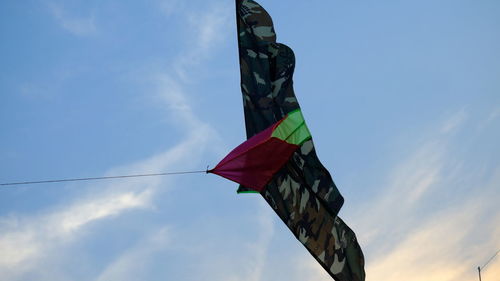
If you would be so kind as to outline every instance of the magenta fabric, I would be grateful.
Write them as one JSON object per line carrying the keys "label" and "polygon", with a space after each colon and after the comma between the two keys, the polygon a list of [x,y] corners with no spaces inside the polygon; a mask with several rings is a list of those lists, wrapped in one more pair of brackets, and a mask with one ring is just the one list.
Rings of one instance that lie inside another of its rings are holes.
{"label": "magenta fabric", "polygon": [[261,192],[274,175],[289,159],[298,146],[286,142],[271,136],[275,126],[272,126],[267,129],[254,136],[241,144],[232,151],[214,168],[208,171],[238,183],[248,188]]}

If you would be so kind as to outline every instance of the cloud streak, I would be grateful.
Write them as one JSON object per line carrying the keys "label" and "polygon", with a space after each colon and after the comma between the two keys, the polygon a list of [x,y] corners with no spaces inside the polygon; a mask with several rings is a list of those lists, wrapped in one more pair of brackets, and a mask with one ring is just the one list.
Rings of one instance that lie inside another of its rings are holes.
{"label": "cloud streak", "polygon": [[177,57],[174,63],[174,72],[177,78],[186,83],[190,82],[192,78],[190,69],[198,65],[203,61],[209,58],[216,48],[226,40],[225,34],[229,34],[231,15],[232,11],[228,5],[224,5],[219,2],[212,3],[210,8],[202,11],[188,13],[188,23],[189,29],[194,31],[195,36],[190,39],[193,47]]}
{"label": "cloud streak", "polygon": [[[367,281],[377,280],[396,281],[404,280],[413,281],[427,280],[432,281],[458,281],[477,280],[477,267],[489,258],[500,246],[500,215],[498,208],[500,173],[500,165],[489,172],[471,172],[470,167],[460,162],[462,156],[453,148],[462,131],[470,131],[467,121],[472,113],[461,110],[447,118],[422,135],[413,151],[406,151],[406,156],[399,159],[387,175],[387,185],[378,188],[378,195],[367,203],[353,208],[360,210],[348,220],[357,235],[365,254]],[[296,261],[288,280],[332,280],[322,268],[308,256],[304,256]],[[500,276],[500,259],[488,266],[483,275],[484,280],[495,280],[496,276]],[[470,192],[453,199],[458,186],[470,186]],[[436,204],[430,204],[431,199],[440,202]],[[477,135],[470,138],[478,139]]]}
{"label": "cloud streak", "polygon": [[[14,214],[0,219],[0,276],[12,280],[25,280],[28,275],[44,271],[43,264],[57,255],[50,253],[64,254],[64,249],[73,242],[83,239],[85,231],[90,225],[124,215],[127,211],[154,208],[154,197],[160,185],[164,185],[169,179],[157,178],[143,178],[124,182],[101,185],[87,185],[86,189],[92,192],[84,199],[77,199],[67,205],[63,205],[35,216],[29,215],[22,216]],[[188,99],[183,83],[175,76],[186,71],[186,65],[201,64],[203,60],[209,56],[209,52],[216,43],[222,39],[215,30],[221,28],[222,21],[218,18],[219,8],[207,14],[206,21],[197,23],[195,36],[201,41],[211,41],[210,46],[197,45],[189,51],[191,64],[180,63],[174,66],[172,73],[162,72],[152,75],[153,79],[147,79],[156,86],[156,96],[161,98],[167,107],[169,115],[184,132],[184,136],[177,145],[144,160],[110,169],[107,175],[161,171],[182,167],[189,167],[201,160],[202,155],[206,152],[208,145],[217,139],[217,132],[209,125],[196,116]],[[163,247],[167,241],[163,237],[168,233],[163,228],[151,237],[147,237],[136,249],[131,249],[124,255],[119,257],[102,272],[97,280],[107,280],[119,276],[123,277],[125,273],[124,268],[153,253],[156,247]],[[63,28],[76,35],[87,35],[96,31],[93,17],[85,18],[72,18],[62,7],[52,4],[50,10]],[[148,246],[140,250],[144,245]]]}
{"label": "cloud streak", "polygon": [[105,268],[105,270],[94,280],[99,281],[111,281],[115,280],[119,281],[136,280],[141,279],[147,270],[148,268],[148,263],[153,263],[152,257],[156,254],[160,253],[166,249],[171,241],[170,242],[168,228],[163,227],[149,234],[141,241],[136,245],[132,247]]}
{"label": "cloud streak", "polygon": [[14,269],[23,263],[37,258],[56,244],[70,241],[78,237],[78,231],[92,222],[112,217],[121,213],[128,209],[143,208],[147,206],[151,195],[150,189],[139,193],[129,192],[118,194],[113,193],[103,197],[89,199],[76,201],[73,204],[47,214],[33,217],[13,217],[2,220],[0,231],[2,234],[0,241],[0,251],[2,254],[0,257],[0,270]]}
{"label": "cloud streak", "polygon": [[[490,177],[485,174],[470,175],[467,165],[460,164],[460,155],[454,155],[452,148],[458,133],[464,129],[469,115],[463,109],[447,119],[424,140],[413,153],[396,165],[389,177],[388,188],[381,188],[378,199],[372,200],[354,220],[354,228],[367,254],[367,280],[428,280],[433,281],[470,280],[476,276],[474,270],[483,253],[500,247],[500,239],[489,234],[500,232],[500,216],[491,214],[495,207],[498,197],[497,184],[500,179],[500,166]],[[474,196],[454,198],[454,204],[444,203],[451,200],[448,194],[453,194],[456,185],[468,185],[474,190],[482,192],[473,192]],[[442,200],[443,204],[430,204],[431,200]],[[491,229],[484,228],[491,225]]]}
{"label": "cloud streak", "polygon": [[84,36],[94,34],[97,30],[95,22],[95,17],[92,15],[84,17],[79,17],[71,15],[64,7],[53,2],[50,2],[48,6],[50,12],[55,19],[62,28],[67,31],[74,35],[79,36]]}

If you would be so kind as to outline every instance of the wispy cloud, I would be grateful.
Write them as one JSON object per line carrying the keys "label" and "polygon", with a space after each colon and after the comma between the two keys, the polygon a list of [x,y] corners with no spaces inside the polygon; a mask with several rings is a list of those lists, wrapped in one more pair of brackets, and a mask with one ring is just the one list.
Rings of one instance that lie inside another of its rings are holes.
{"label": "wispy cloud", "polygon": [[[488,254],[493,252],[500,247],[500,239],[497,235],[500,231],[500,215],[494,215],[489,218],[488,210],[495,210],[495,199],[488,199],[488,196],[482,196],[465,202],[461,205],[445,210],[437,210],[433,217],[418,222],[401,242],[397,243],[392,250],[373,257],[368,269],[370,280],[432,280],[472,280],[475,276],[475,269]],[[496,184],[500,177],[500,173],[496,173],[491,184]],[[500,274],[500,268],[492,266],[489,270]]]}
{"label": "wispy cloud", "polygon": [[[162,186],[163,191],[168,179],[156,178],[146,178],[124,182],[87,187],[93,192],[87,198],[75,201],[68,205],[60,207],[43,215],[27,216],[13,216],[1,219],[0,228],[0,275],[9,276],[11,280],[15,280],[26,272],[36,272],[42,269],[39,262],[50,257],[48,253],[61,252],[68,243],[74,242],[84,237],[85,228],[98,222],[122,215],[127,211],[136,209],[153,208],[153,199],[158,187]],[[207,133],[204,128],[189,128],[197,133],[188,134],[185,140],[164,152],[137,163],[111,169],[107,174],[146,172],[167,170],[195,162],[199,159],[211,138],[201,134]]]}
{"label": "wispy cloud", "polygon": [[95,33],[97,29],[94,15],[90,15],[82,17],[73,15],[61,5],[54,2],[50,2],[48,7],[52,15],[62,28],[71,33],[78,36],[89,35]]}
{"label": "wispy cloud", "polygon": [[166,16],[170,16],[173,14],[182,10],[183,4],[186,2],[179,0],[158,0],[157,4],[161,10]]}
{"label": "wispy cloud", "polygon": [[462,109],[453,115],[444,122],[443,123],[441,127],[441,132],[445,134],[453,132],[456,129],[460,127],[464,123],[467,118],[467,113],[465,109]]}
{"label": "wispy cloud", "polygon": [[[14,216],[4,220],[0,226],[0,253],[0,272],[4,277],[30,270],[37,267],[36,260],[50,252],[52,247],[63,247],[65,242],[70,242],[80,237],[81,229],[96,221],[120,215],[128,210],[148,207],[152,207],[152,197],[158,186],[165,183],[166,179],[156,178],[149,178],[121,183],[109,184],[96,188],[89,186],[96,193],[85,200],[77,200],[68,206],[63,206],[45,215],[22,217]],[[197,163],[210,142],[216,137],[215,131],[207,124],[202,122],[196,117],[188,104],[175,92],[166,95],[173,98],[174,102],[170,108],[171,112],[178,117],[179,123],[186,124],[186,137],[177,145],[161,153],[140,162],[110,169],[109,174],[141,173],[145,172],[170,170],[185,165]],[[30,261],[33,266],[27,267]]]}
{"label": "wispy cloud", "polygon": [[[47,210],[39,215],[13,215],[1,218],[0,223],[0,277],[12,280],[24,280],[24,277],[44,271],[43,262],[63,253],[66,246],[84,237],[85,230],[88,226],[123,215],[128,211],[154,207],[154,196],[161,184],[163,191],[169,179],[157,178],[144,178],[125,182],[95,185],[87,185],[87,189],[93,191],[84,199],[74,199],[71,203]],[[183,83],[176,75],[186,71],[186,64],[177,64],[167,68],[174,70],[156,73],[144,79],[153,83],[156,88],[155,96],[161,97],[168,110],[169,118],[176,121],[184,135],[178,144],[160,153],[137,162],[110,169],[107,174],[120,174],[170,170],[196,165],[208,147],[217,137],[216,131],[196,115],[191,105]],[[152,254],[152,249],[163,247],[168,240],[161,238],[167,233],[162,229],[153,236],[145,238],[141,245],[147,245],[146,249],[132,248],[125,255],[117,257],[102,273],[98,280],[105,280],[125,274],[124,267],[133,263],[137,263],[145,256]],[[96,31],[93,17],[83,18],[73,18],[60,6],[51,4],[51,11],[63,28],[76,35],[86,35]],[[195,33],[199,41],[215,43],[222,38],[213,29],[219,29],[221,24],[216,15],[218,11],[208,12],[214,16],[198,22]],[[199,44],[187,51],[194,63],[199,64],[209,56],[207,46]]]}
{"label": "wispy cloud", "polygon": [[[464,129],[468,115],[463,109],[442,122],[440,127],[433,129],[414,151],[397,163],[388,178],[389,182],[386,188],[381,186],[378,199],[374,199],[356,216],[354,228],[367,254],[367,280],[445,280],[471,280],[474,276],[474,270],[485,252],[490,252],[500,247],[500,239],[492,235],[500,231],[500,216],[494,214],[499,196],[498,185],[500,178],[500,166],[491,174],[470,175],[468,165],[458,165],[461,156],[453,154],[452,148],[460,131]],[[462,185],[470,185],[471,195],[454,198],[448,194],[459,192],[456,187]],[[442,204],[432,204],[431,201],[442,200]]]}
{"label": "wispy cloud", "polygon": [[[460,110],[435,125],[429,125],[430,129],[422,133],[421,138],[413,141],[418,145],[408,143],[412,150],[401,152],[407,157],[401,157],[387,175],[387,183],[378,187],[378,195],[363,206],[358,206],[359,212],[348,221],[355,231],[365,253],[367,280],[408,281],[426,280],[433,281],[463,281],[477,279],[477,267],[489,258],[500,246],[500,215],[498,205],[500,194],[500,166],[494,167],[488,172],[478,172],[462,161],[462,155],[457,153],[456,146],[469,146],[466,150],[472,149],[475,144],[456,141],[464,137],[462,132],[476,132],[469,127],[475,125],[468,121],[472,113],[465,110]],[[297,263],[305,275],[296,280],[332,280],[318,264],[305,258]],[[483,275],[484,279],[493,280],[500,275],[500,259],[487,266]],[[477,140],[479,136],[469,136]],[[463,186],[468,186],[466,193]]]}
{"label": "wispy cloud", "polygon": [[242,272],[240,270],[240,276],[237,280],[246,281],[257,281],[262,280],[262,275],[268,259],[268,250],[274,234],[274,224],[273,219],[275,215],[264,201],[261,199],[257,215],[259,229],[256,230],[256,240],[246,245],[246,252],[249,256],[245,262],[247,269]]}
{"label": "wispy cloud", "polygon": [[117,215],[128,209],[140,208],[147,206],[150,196],[150,190],[140,192],[127,192],[119,194],[114,193],[100,198],[92,198],[78,201],[70,205],[44,215],[29,217],[12,217],[3,219],[0,230],[2,234],[0,241],[0,251],[2,254],[0,257],[0,271],[15,268],[21,264],[39,257],[51,248],[55,244],[67,242],[78,237],[78,231],[90,223]]}
{"label": "wispy cloud", "polygon": [[192,12],[188,15],[188,21],[189,29],[194,31],[195,36],[190,38],[193,48],[188,50],[178,57],[174,63],[175,75],[184,82],[189,82],[192,77],[190,69],[196,66],[202,61],[206,60],[214,52],[215,48],[226,40],[227,37],[224,35],[230,34],[230,23],[232,12],[230,5],[224,5],[219,2],[217,3],[212,3],[210,9],[206,9],[202,11]]}
{"label": "wispy cloud", "polygon": [[[396,244],[394,249],[375,258],[368,268],[371,280],[422,280],[423,277],[427,280],[469,280],[473,278],[474,268],[479,263],[479,259],[486,253],[491,252],[500,245],[500,239],[489,236],[483,245],[474,237],[478,231],[485,231],[479,219],[485,215],[476,207],[482,202],[471,202],[463,206],[457,207],[443,212],[439,212],[432,218],[422,221],[415,225],[402,242]],[[500,226],[496,225],[494,232],[498,233]],[[499,217],[493,218],[498,222]]]}
{"label": "wispy cloud", "polygon": [[[420,201],[431,188],[437,186],[443,178],[443,170],[446,164],[448,146],[452,127],[460,126],[459,122],[465,120],[464,113],[460,112],[445,120],[441,125],[428,135],[427,139],[421,140],[420,144],[416,146],[415,150],[410,152],[405,152],[407,156],[398,161],[398,162],[387,176],[387,182],[376,188],[380,191],[377,198],[371,201],[369,205],[365,206],[360,213],[360,226],[364,229],[359,233],[363,233],[363,240],[370,244],[377,239],[381,239],[381,232],[385,232],[389,229],[398,234],[403,229],[413,222],[415,209],[418,208]],[[392,224],[398,221],[404,222],[399,224],[394,225]],[[374,217],[383,218],[374,220]],[[398,211],[391,209],[396,207]]]}
{"label": "wispy cloud", "polygon": [[147,263],[151,264],[155,262],[151,259],[155,254],[160,253],[166,249],[171,242],[169,238],[169,233],[168,228],[163,227],[149,234],[136,245],[132,247],[105,268],[105,269],[96,279],[96,281],[122,281],[143,279],[140,277],[143,276],[148,269]]}
{"label": "wispy cloud", "polygon": [[[189,272],[182,272],[183,280],[202,280],[239,281],[255,281],[266,280],[264,272],[268,267],[269,246],[274,236],[274,215],[272,211],[264,200],[260,200],[251,218],[246,217],[242,218],[248,225],[251,235],[242,235],[240,230],[228,229],[227,219],[210,218],[206,224],[197,224],[195,230],[183,233],[181,237],[178,236],[177,245],[175,250],[187,256],[186,260],[196,260],[196,266]],[[207,239],[199,239],[200,232],[206,235]],[[242,237],[248,238],[242,242]]]}
{"label": "wispy cloud", "polygon": [[500,107],[498,107],[494,109],[489,115],[487,121],[490,122],[494,120],[500,116]]}
{"label": "wispy cloud", "polygon": [[50,99],[59,94],[64,87],[68,81],[76,77],[82,72],[81,67],[75,66],[71,68],[65,67],[51,71],[46,69],[40,70],[45,72],[46,76],[42,78],[38,77],[29,80],[20,85],[19,89],[19,93],[23,96],[32,99]]}

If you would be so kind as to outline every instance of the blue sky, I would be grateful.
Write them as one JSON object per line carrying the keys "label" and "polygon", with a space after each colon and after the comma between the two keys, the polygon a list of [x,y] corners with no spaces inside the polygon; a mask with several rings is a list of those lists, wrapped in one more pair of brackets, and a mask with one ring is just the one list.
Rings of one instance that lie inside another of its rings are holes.
{"label": "blue sky", "polygon": [[[356,232],[366,256],[367,280],[474,280],[477,268],[500,248],[500,57],[500,2],[494,0],[392,1],[260,1],[275,21],[278,40],[293,48],[297,59],[295,89],[322,162],[331,172],[346,202],[340,214]],[[232,0],[197,1],[165,0],[133,1],[1,1],[0,10],[0,182],[202,169],[213,165],[245,138]],[[0,275],[9,280],[224,280],[252,281],[283,280],[331,280],[258,195],[236,195],[236,185],[214,175],[198,175],[29,186],[7,187],[0,189]],[[500,258],[496,259],[483,271],[483,280],[492,280],[500,274]]]}

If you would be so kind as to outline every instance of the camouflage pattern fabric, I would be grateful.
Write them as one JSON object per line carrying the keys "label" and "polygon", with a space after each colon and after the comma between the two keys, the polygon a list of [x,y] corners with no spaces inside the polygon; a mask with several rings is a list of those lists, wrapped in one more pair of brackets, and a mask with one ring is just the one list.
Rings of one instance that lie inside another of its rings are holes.
{"label": "camouflage pattern fabric", "polygon": [[[312,140],[308,140],[296,151],[288,162],[275,176],[261,193],[265,199],[298,239],[334,279],[340,281],[360,281],[365,279],[363,254],[354,233],[337,215],[344,201],[327,170],[320,162],[316,154]],[[271,17],[257,2],[249,0],[236,0],[241,81],[247,135],[248,139],[283,118],[288,113],[300,107],[294,92],[292,79],[295,63],[294,53],[288,46],[276,42],[276,36]],[[247,191],[246,187],[240,186],[239,192]]]}

